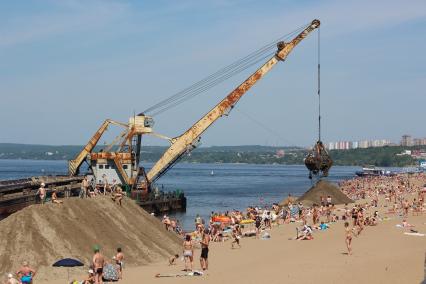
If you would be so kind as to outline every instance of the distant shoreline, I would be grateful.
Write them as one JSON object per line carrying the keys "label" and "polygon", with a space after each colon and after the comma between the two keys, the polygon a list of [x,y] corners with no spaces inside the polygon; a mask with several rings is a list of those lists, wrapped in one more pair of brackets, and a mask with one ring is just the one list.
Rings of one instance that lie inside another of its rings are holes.
{"label": "distant shoreline", "polygon": [[[210,164],[259,164],[272,165],[276,164],[285,165],[304,165],[304,160],[309,150],[298,147],[285,147],[253,145],[243,145],[241,146],[219,146],[203,147],[197,148],[183,158],[181,162],[197,164],[201,163]],[[380,167],[414,167],[418,165],[417,157],[405,152],[417,152],[426,153],[426,146],[415,146],[411,147],[393,146],[384,146],[386,147],[367,148],[347,150],[333,150],[329,151],[335,165],[344,166],[355,166],[360,167],[366,165],[374,165]],[[83,146],[57,146],[22,144],[0,143],[0,159],[5,160],[72,160],[83,148]],[[144,146],[141,154],[141,158],[144,163],[154,163],[159,160],[162,155],[167,148],[166,146]],[[102,148],[98,147],[93,151],[98,151]]]}

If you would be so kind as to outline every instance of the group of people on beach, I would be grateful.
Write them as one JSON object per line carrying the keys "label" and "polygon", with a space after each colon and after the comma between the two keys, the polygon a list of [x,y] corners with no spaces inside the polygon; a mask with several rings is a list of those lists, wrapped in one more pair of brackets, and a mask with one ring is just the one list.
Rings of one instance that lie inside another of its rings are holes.
{"label": "group of people on beach", "polygon": [[[185,269],[193,269],[194,246],[200,244],[201,248],[208,247],[208,242],[223,242],[229,240],[232,248],[236,246],[241,247],[240,239],[243,237],[270,238],[270,234],[266,231],[271,230],[273,225],[282,225],[296,222],[301,224],[296,230],[295,240],[313,240],[315,231],[323,231],[329,229],[332,223],[343,222],[344,236],[348,255],[352,255],[352,239],[361,235],[366,227],[375,226],[388,217],[379,215],[379,207],[385,210],[385,214],[394,214],[403,218],[402,226],[412,228],[407,221],[410,211],[415,215],[420,215],[425,211],[424,204],[426,192],[426,176],[423,172],[409,177],[403,175],[356,178],[339,183],[341,190],[348,196],[357,202],[353,205],[335,206],[332,196],[321,196],[319,201],[311,206],[305,206],[301,203],[291,199],[286,205],[273,204],[269,207],[248,207],[244,212],[236,210],[220,213],[211,213],[209,222],[205,222],[198,214],[195,220],[195,231],[188,233],[183,232],[180,228],[179,233],[184,238],[183,247],[183,258],[185,262]],[[179,221],[168,218],[162,219],[167,229],[172,230]],[[206,254],[202,250],[199,261],[207,260]],[[178,259],[178,255],[171,258],[173,264]],[[202,269],[208,269],[206,265],[201,264]]]}
{"label": "group of people on beach", "polygon": [[12,273],[8,273],[6,281],[3,283],[8,284],[31,284],[33,283],[33,279],[37,273],[35,269],[31,267],[27,261],[24,261],[21,266],[16,272],[14,276]]}
{"label": "group of people on beach", "polygon": [[[116,253],[109,262],[104,255],[100,251],[100,246],[95,245],[93,250],[94,254],[89,268],[87,277],[80,281],[76,280],[72,280],[69,284],[104,284],[103,280],[112,281],[117,281],[123,278],[124,254],[121,248],[117,248]],[[25,261],[15,274],[9,273],[5,282],[1,283],[8,284],[32,284],[37,273],[35,269],[29,266],[29,262]]]}
{"label": "group of people on beach", "polygon": [[100,251],[100,247],[96,244],[93,249],[94,253],[92,260],[92,263],[88,272],[88,276],[82,281],[73,280],[70,284],[103,284],[104,279],[109,282],[112,281],[117,281],[123,278],[124,254],[121,248],[117,248],[116,253],[113,257],[111,261],[108,261],[104,255]]}
{"label": "group of people on beach", "polygon": [[[84,177],[81,183],[81,188],[79,192],[79,198],[93,198],[99,195],[109,195],[114,202],[121,206],[122,206],[122,200],[125,194],[124,193],[121,185],[114,180],[110,185],[106,176],[104,174],[103,178],[103,182],[99,180],[99,183],[95,185],[90,182],[87,176]],[[41,204],[45,203],[47,199],[48,188],[46,188],[46,183],[42,182],[36,194],[38,195]],[[51,202],[57,204],[61,204],[64,202],[58,198],[58,190],[54,187],[51,191]]]}
{"label": "group of people on beach", "polygon": [[[333,223],[343,223],[344,237],[348,256],[353,254],[352,246],[353,238],[357,238],[365,232],[368,227],[379,225],[383,221],[389,219],[388,214],[402,219],[401,227],[414,231],[413,226],[407,222],[409,217],[423,214],[426,191],[426,174],[420,173],[408,176],[403,174],[392,176],[367,177],[355,178],[341,182],[339,186],[346,195],[356,201],[354,205],[345,204],[341,206],[336,206],[332,196],[323,196],[311,206],[306,206],[294,199],[289,198],[287,203],[261,207],[248,207],[245,211],[235,210],[224,212],[212,212],[207,222],[198,214],[194,220],[195,230],[191,232],[184,232],[178,220],[165,215],[162,221],[166,230],[179,234],[182,238],[182,256],[178,253],[169,258],[169,265],[175,265],[179,259],[183,259],[185,271],[194,271],[195,250],[200,249],[199,259],[201,271],[207,271],[209,267],[208,259],[211,242],[229,242],[231,248],[241,248],[241,239],[245,237],[254,237],[258,239],[270,239],[272,227],[293,223],[301,223],[296,228],[296,236],[291,240],[313,240],[316,232],[328,230],[333,227]],[[105,273],[105,267],[109,264],[101,253],[99,247],[95,247],[92,264],[87,278],[82,281],[72,283],[93,284],[101,283]],[[37,272],[25,262],[16,274],[17,280],[13,274],[9,274],[6,284],[30,283]],[[111,263],[121,279],[124,255],[119,247]],[[82,198],[94,196],[86,195],[89,184],[86,177],[82,184]],[[39,191],[40,197],[47,195],[43,184]],[[105,186],[104,190],[95,194],[108,194],[108,190]]]}
{"label": "group of people on beach", "polygon": [[122,204],[122,200],[124,195],[122,187],[114,178],[110,184],[107,177],[105,174],[102,176],[103,180],[99,180],[99,182],[95,184],[92,182],[90,182],[87,176],[84,176],[81,184],[81,188],[79,196],[81,198],[88,198],[86,197],[92,198],[99,195],[107,195],[111,196],[112,200],[121,206]]}

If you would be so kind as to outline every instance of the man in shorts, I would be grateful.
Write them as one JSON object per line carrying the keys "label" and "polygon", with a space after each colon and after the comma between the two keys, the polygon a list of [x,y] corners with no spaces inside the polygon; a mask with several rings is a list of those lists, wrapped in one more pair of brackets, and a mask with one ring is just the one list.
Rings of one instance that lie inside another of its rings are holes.
{"label": "man in shorts", "polygon": [[95,275],[95,284],[102,284],[103,282],[102,278],[103,274],[103,269],[105,262],[104,256],[100,253],[100,249],[99,246],[96,245],[94,248],[93,264],[93,268]]}
{"label": "man in shorts", "polygon": [[117,254],[115,255],[115,259],[119,274],[119,279],[122,279],[123,277],[123,267],[124,255],[121,248],[117,248]]}
{"label": "man in shorts", "polygon": [[209,231],[207,228],[203,231],[202,240],[200,243],[201,245],[201,249],[200,264],[202,269],[204,270],[208,270],[208,257],[210,238]]}

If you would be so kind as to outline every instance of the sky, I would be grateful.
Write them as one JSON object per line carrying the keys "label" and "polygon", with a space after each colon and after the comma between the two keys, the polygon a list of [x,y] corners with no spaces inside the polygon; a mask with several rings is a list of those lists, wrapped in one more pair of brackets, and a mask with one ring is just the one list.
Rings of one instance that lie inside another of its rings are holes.
{"label": "sky", "polygon": [[[127,122],[129,117],[152,106],[281,36],[318,18],[321,22],[321,76],[322,138],[324,142],[343,140],[387,139],[397,142],[404,133],[416,137],[425,137],[424,116],[426,109],[426,97],[424,85],[426,81],[426,1],[363,0],[351,1],[327,0],[270,1],[234,0],[201,1],[197,0],[165,1],[136,1],[90,0],[0,1],[0,143],[15,143],[65,145],[85,144],[106,118]],[[306,146],[314,144],[317,138],[317,33],[314,32],[296,47],[285,62],[281,62],[247,93],[228,116],[220,119],[202,136],[202,146],[233,145]],[[201,95],[154,117],[156,132],[172,138],[180,135],[253,72],[252,68]],[[112,127],[100,142],[111,141],[120,130]],[[165,141],[154,138],[143,138],[146,145],[167,145]]]}

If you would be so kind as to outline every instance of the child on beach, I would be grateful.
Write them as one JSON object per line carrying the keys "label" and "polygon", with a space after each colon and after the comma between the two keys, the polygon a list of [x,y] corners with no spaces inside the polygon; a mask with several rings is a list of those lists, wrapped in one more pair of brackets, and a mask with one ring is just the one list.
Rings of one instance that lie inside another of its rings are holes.
{"label": "child on beach", "polygon": [[179,257],[179,255],[177,254],[174,255],[169,258],[169,266],[174,265],[176,265],[176,261]]}
{"label": "child on beach", "polygon": [[234,244],[237,244],[239,248],[241,248],[240,241],[240,236],[238,234],[237,229],[234,228],[232,231],[232,238],[233,240],[231,244],[231,248],[234,249]]}
{"label": "child on beach", "polygon": [[57,192],[56,189],[54,189],[51,198],[52,196],[52,203],[58,204],[62,204],[64,202],[60,200],[59,200],[57,196]]}
{"label": "child on beach", "polygon": [[344,224],[345,230],[345,240],[348,252],[348,255],[352,255],[352,247],[351,249],[352,235],[353,231],[349,228],[349,222],[345,222]]}

